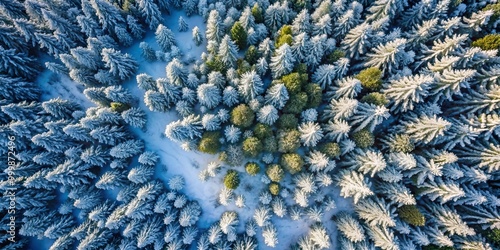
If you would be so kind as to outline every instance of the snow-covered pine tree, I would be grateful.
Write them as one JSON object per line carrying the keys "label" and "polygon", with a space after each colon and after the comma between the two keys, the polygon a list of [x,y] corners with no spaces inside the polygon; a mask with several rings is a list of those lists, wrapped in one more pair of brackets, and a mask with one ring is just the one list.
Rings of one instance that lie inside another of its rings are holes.
{"label": "snow-covered pine tree", "polygon": [[155,37],[156,41],[164,53],[165,52],[169,52],[174,45],[175,47],[176,43],[175,36],[171,30],[162,24],[161,24],[157,26],[155,33]]}
{"label": "snow-covered pine tree", "polygon": [[199,202],[193,201],[191,202],[190,202],[181,209],[179,216],[179,223],[182,227],[186,227],[195,225],[198,220],[200,215],[201,215],[201,208],[198,203]]}
{"label": "snow-covered pine tree", "polygon": [[275,227],[272,223],[269,223],[263,228],[262,235],[264,239],[265,244],[270,247],[272,247],[274,248],[278,242],[278,236],[277,231]]}
{"label": "snow-covered pine tree", "polygon": [[388,109],[381,105],[376,105],[363,102],[360,102],[357,106],[356,110],[354,115],[348,119],[351,126],[355,127],[354,132],[361,131],[362,129],[366,129],[371,132],[374,131],[375,127],[380,124],[386,119],[390,117],[390,114]]}
{"label": "snow-covered pine tree", "polygon": [[293,33],[297,35],[304,32],[305,33],[310,33],[311,28],[312,28],[310,19],[310,15],[307,10],[308,9],[302,9],[297,15],[294,19],[292,23],[292,29]]}
{"label": "snow-covered pine tree", "polygon": [[353,197],[355,204],[359,202],[360,200],[365,198],[374,194],[370,189],[371,183],[364,179],[362,174],[354,171],[344,170],[338,175],[335,180],[337,184],[341,189],[339,194],[343,197]]}
{"label": "snow-covered pine tree", "polygon": [[224,30],[225,28],[218,11],[216,10],[211,10],[207,21],[207,25],[206,36],[207,40],[212,41],[220,42],[222,39],[224,34]]}
{"label": "snow-covered pine tree", "polygon": [[273,74],[273,77],[278,78],[282,76],[291,72],[294,66],[296,60],[294,57],[290,47],[288,44],[284,44],[278,48],[275,53],[275,56],[272,57],[271,60],[270,66]]}
{"label": "snow-covered pine tree", "polygon": [[429,199],[433,201],[439,198],[441,205],[451,200],[456,201],[460,198],[465,196],[464,190],[458,185],[450,181],[445,182],[438,178],[433,181],[428,181],[421,185],[424,191],[418,194],[422,196],[425,195],[429,197]]}
{"label": "snow-covered pine tree", "polygon": [[257,207],[254,213],[253,218],[254,219],[256,224],[260,227],[263,227],[268,224],[269,221],[271,217],[271,212],[269,208],[264,206],[261,206]]}
{"label": "snow-covered pine tree", "polygon": [[363,241],[365,238],[365,231],[363,227],[361,225],[358,220],[351,215],[345,212],[339,213],[341,214],[336,215],[334,220],[337,224],[338,229],[343,235],[345,237],[354,243]]}
{"label": "snow-covered pine tree", "polygon": [[275,32],[279,30],[283,25],[289,22],[290,18],[290,16],[288,6],[288,2],[283,2],[285,3],[280,4],[280,2],[275,2],[275,3],[271,5],[266,9],[265,10],[265,17],[264,15],[266,27],[267,26],[271,31],[271,32]]}
{"label": "snow-covered pine tree", "polygon": [[353,3],[352,1],[350,8],[343,13],[337,20],[335,25],[334,32],[335,37],[343,37],[353,28],[361,22],[361,13],[363,10],[363,6],[361,3],[354,1]]}
{"label": "snow-covered pine tree", "polygon": [[37,74],[38,70],[34,59],[27,56],[26,54],[17,52],[16,49],[8,49],[10,48],[5,49],[0,45],[0,70],[6,73],[11,76],[17,76],[24,77],[28,79],[32,79]]}
{"label": "snow-covered pine tree", "polygon": [[189,27],[188,25],[182,16],[180,16],[178,20],[178,30],[179,32],[183,32],[187,31]]}
{"label": "snow-covered pine tree", "polygon": [[381,69],[386,72],[393,72],[402,66],[409,63],[413,61],[413,59],[405,50],[407,40],[403,38],[400,38],[395,40],[387,42],[386,44],[380,44],[376,47],[372,49],[373,53],[367,53],[368,60],[365,62],[365,66],[370,67],[376,67]]}
{"label": "snow-covered pine tree", "polygon": [[137,234],[137,247],[142,248],[154,243],[155,242],[162,238],[162,230],[164,226],[161,224],[163,224],[161,218],[157,216],[156,216],[148,218],[148,219],[142,226],[140,230]]}
{"label": "snow-covered pine tree", "polygon": [[449,207],[444,205],[440,205],[432,203],[425,204],[428,209],[428,215],[433,217],[435,222],[443,231],[449,235],[468,236],[475,235],[476,233],[474,229],[469,227],[462,219],[462,217],[457,213],[455,209]]}
{"label": "snow-covered pine tree", "polygon": [[368,235],[373,242],[376,247],[380,247],[381,249],[392,250],[396,250],[400,249],[397,240],[394,235],[393,231],[387,227],[383,226],[379,226],[378,225],[374,226],[371,226],[367,227],[367,231]]}
{"label": "snow-covered pine tree", "polygon": [[395,215],[393,209],[386,203],[382,200],[377,198],[368,198],[359,201],[355,206],[355,210],[359,217],[364,220],[369,225],[373,227],[378,226],[387,227],[387,226],[391,227],[395,226],[395,219],[394,221]]}
{"label": "snow-covered pine tree", "polygon": [[232,67],[236,66],[238,48],[235,43],[230,39],[229,35],[225,35],[221,40],[217,56],[226,67]]}
{"label": "snow-covered pine tree", "polygon": [[113,31],[114,27],[125,24],[125,20],[120,13],[118,8],[106,1],[102,0],[91,0],[90,2],[95,11],[95,15],[96,14],[103,29],[104,30]]}
{"label": "snow-covered pine tree", "polygon": [[197,93],[199,103],[209,108],[215,108],[221,102],[222,98],[219,88],[212,84],[202,84],[198,86]]}
{"label": "snow-covered pine tree", "polygon": [[372,28],[370,24],[366,23],[361,23],[350,30],[345,37],[341,42],[342,47],[347,51],[347,55],[351,58],[359,58],[359,56],[364,54],[369,47],[371,46],[370,41],[372,37]]}
{"label": "snow-covered pine tree", "polygon": [[325,53],[325,47],[327,39],[327,35],[323,34],[324,35],[318,35],[311,37],[306,56],[305,61],[307,65],[310,69],[315,69],[320,63]]}
{"label": "snow-covered pine tree", "polygon": [[415,198],[409,189],[401,183],[390,183],[384,182],[377,185],[377,189],[378,193],[384,194],[387,199],[396,203],[396,204],[409,205],[414,205],[416,204],[416,200]]}
{"label": "snow-covered pine tree", "polygon": [[167,64],[166,69],[167,76],[171,84],[182,86],[186,84],[188,76],[188,72],[186,68],[182,62],[179,59],[175,58],[172,61]]}
{"label": "snow-covered pine tree", "polygon": [[424,115],[420,117],[413,115],[402,121],[403,130],[418,145],[423,144],[427,144],[440,137],[443,136],[445,131],[450,128],[451,124],[450,122],[440,117],[435,116],[428,116]]}
{"label": "snow-covered pine tree", "polygon": [[278,119],[279,118],[278,111],[274,106],[270,105],[266,105],[259,109],[259,110],[257,113],[257,120],[262,123],[264,124],[271,125],[275,123]]}
{"label": "snow-covered pine tree", "polygon": [[102,50],[102,56],[103,56],[102,60],[107,68],[109,68],[109,72],[114,75],[119,77],[122,81],[123,80],[127,79],[133,75],[137,69],[138,66],[136,61],[128,54],[124,54],[114,49],[106,48]]}
{"label": "snow-covered pine tree", "polygon": [[[152,62],[156,60],[157,59],[155,50],[147,43],[145,42],[141,42],[139,46],[141,50],[141,55],[148,61]],[[143,72],[142,74],[144,74]]]}
{"label": "snow-covered pine tree", "polygon": [[391,110],[400,113],[415,109],[415,104],[423,102],[424,98],[428,96],[430,87],[436,82],[432,76],[419,74],[420,75],[408,76],[399,79],[390,81],[390,83],[386,85],[382,91],[390,101]]}
{"label": "snow-covered pine tree", "polygon": [[203,40],[203,36],[199,30],[199,29],[196,25],[192,30],[192,34],[193,40],[196,46],[200,46],[202,43],[204,39]]}
{"label": "snow-covered pine tree", "polygon": [[263,93],[264,89],[263,87],[263,83],[260,76],[253,70],[243,74],[240,81],[238,85],[238,90],[241,96],[247,101],[254,99],[259,95]]}
{"label": "snow-covered pine tree", "polygon": [[315,147],[317,144],[323,137],[324,136],[323,131],[319,124],[314,122],[305,122],[307,123],[302,123],[298,128],[298,129],[301,134],[300,138],[303,145],[307,147]]}

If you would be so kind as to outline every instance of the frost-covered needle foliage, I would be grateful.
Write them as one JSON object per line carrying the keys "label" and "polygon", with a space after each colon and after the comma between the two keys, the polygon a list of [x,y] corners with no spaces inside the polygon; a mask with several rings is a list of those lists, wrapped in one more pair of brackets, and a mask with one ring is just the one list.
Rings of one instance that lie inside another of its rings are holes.
{"label": "frost-covered needle foliage", "polygon": [[[500,37],[497,33],[500,15],[500,5],[496,1],[444,0],[407,1],[279,0],[93,0],[71,1],[30,0],[0,0],[0,119],[2,171],[0,185],[3,192],[15,189],[15,220],[9,214],[9,200],[3,199],[0,216],[3,226],[15,221],[15,230],[1,237],[0,244],[6,249],[25,249],[41,245],[54,249],[260,249],[264,246],[279,249],[364,249],[411,250],[454,249],[485,250],[500,249]],[[137,136],[158,125],[164,126],[164,141],[171,140],[186,150],[216,155],[220,158],[199,171],[200,184],[192,181],[193,168],[160,161],[162,152],[151,151],[150,143]],[[218,185],[220,191],[211,198],[217,207],[205,206],[187,195],[199,191],[193,185]],[[67,88],[52,80],[69,78],[76,86],[70,98],[47,98],[48,94]],[[287,234],[293,223],[310,226],[306,233],[292,237]],[[165,112],[165,120],[147,122],[154,112]],[[165,178],[164,168],[185,174]],[[162,74],[152,75],[151,65],[163,67]],[[56,75],[48,80],[44,67]],[[76,96],[88,99],[89,103],[78,103]],[[214,218],[200,220],[203,211]]]}

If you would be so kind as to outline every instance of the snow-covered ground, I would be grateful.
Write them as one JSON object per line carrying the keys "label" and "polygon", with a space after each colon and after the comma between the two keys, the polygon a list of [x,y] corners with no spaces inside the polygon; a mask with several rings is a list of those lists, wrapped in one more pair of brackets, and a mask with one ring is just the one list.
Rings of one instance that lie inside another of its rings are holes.
{"label": "snow-covered ground", "polygon": [[[161,160],[155,176],[166,184],[168,179],[176,175],[180,175],[184,177],[186,185],[183,191],[190,199],[197,200],[202,208],[202,215],[198,223],[199,228],[207,228],[219,219],[222,213],[227,210],[232,210],[238,212],[240,221],[239,233],[244,232],[244,223],[253,216],[255,209],[258,205],[258,196],[263,189],[267,189],[267,185],[260,181],[260,175],[252,177],[246,174],[241,174],[241,183],[239,188],[235,190],[235,194],[243,194],[246,200],[246,205],[243,209],[236,207],[233,201],[227,208],[217,203],[219,192],[223,186],[222,178],[228,167],[224,167],[217,176],[204,182],[198,179],[198,173],[212,161],[219,162],[216,155],[211,155],[193,151],[189,152],[184,151],[178,144],[165,137],[164,132],[166,125],[178,118],[174,110],[168,113],[150,112],[143,101],[144,91],[138,88],[134,77],[122,85],[132,92],[137,99],[137,105],[147,113],[147,126],[144,130],[132,129],[136,136],[144,140],[147,150],[154,151],[159,155]],[[184,54],[184,58],[191,55],[198,59],[205,48],[205,42],[197,48],[192,40],[191,30],[194,26],[198,26],[201,32],[205,34],[205,25],[201,16],[187,17],[183,11],[176,11],[165,17],[163,24],[174,32],[178,46]],[[39,78],[38,83],[44,91],[43,100],[59,97],[77,102],[86,108],[94,106],[82,93],[84,87],[75,83],[65,76],[58,76],[47,70]],[[288,216],[281,218],[274,216],[272,220],[277,228],[279,244],[273,249],[287,249],[303,235],[307,233],[312,221],[304,216],[302,220],[294,221]],[[156,78],[166,77],[165,68],[168,62],[147,62],[141,55],[141,50],[138,43],[123,51],[132,55],[139,63],[137,74],[146,73]],[[333,244],[331,249],[335,249],[336,230],[333,222],[329,219],[340,210],[352,210],[352,201],[340,198],[338,189],[332,187],[329,193],[334,197],[337,208],[325,213],[325,219],[324,224],[330,235]],[[156,44],[153,31],[148,31],[143,41],[148,43],[155,49],[160,49]],[[177,32],[178,20],[181,14],[189,26],[189,30],[185,32]],[[272,249],[265,246],[260,230],[257,236],[260,249]],[[244,167],[240,166],[233,169],[243,173]],[[284,185],[290,188],[291,185]]]}

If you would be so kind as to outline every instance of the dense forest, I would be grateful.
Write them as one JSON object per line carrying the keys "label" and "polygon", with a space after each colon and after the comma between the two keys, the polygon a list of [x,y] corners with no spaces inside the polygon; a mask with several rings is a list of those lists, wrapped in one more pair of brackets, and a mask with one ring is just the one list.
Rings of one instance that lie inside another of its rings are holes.
{"label": "dense forest", "polygon": [[[0,0],[0,157],[2,161],[0,215],[2,233],[0,239],[1,249],[114,249],[186,249],[249,250],[253,249],[432,250],[500,250],[500,35],[496,34],[500,16],[500,4],[495,1],[449,0],[289,0]],[[150,150],[149,144],[163,145],[140,137],[143,133],[151,133],[152,114],[160,114],[169,121],[163,124],[162,139],[173,141],[186,151],[217,156],[216,160],[202,163],[194,182],[186,174],[163,176],[164,172],[193,167],[162,161],[163,151]],[[216,221],[200,220],[201,216],[214,212],[186,193],[187,184],[199,186],[218,184],[217,207],[222,209]],[[67,78],[93,104],[89,108],[77,99],[58,97],[46,100],[43,96],[63,87],[55,80],[52,89],[41,87],[41,82]],[[282,243],[290,229],[280,226],[284,220],[308,229],[289,244]],[[145,73],[152,65],[161,65],[161,72]],[[49,72],[56,78],[44,79],[43,72]],[[349,209],[339,209],[339,203],[346,204]]]}

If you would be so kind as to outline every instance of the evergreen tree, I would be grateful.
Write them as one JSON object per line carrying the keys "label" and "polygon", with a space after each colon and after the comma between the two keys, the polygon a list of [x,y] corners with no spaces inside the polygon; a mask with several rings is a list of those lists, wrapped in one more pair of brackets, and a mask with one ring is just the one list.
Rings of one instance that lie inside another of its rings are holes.
{"label": "evergreen tree", "polygon": [[337,225],[338,230],[342,233],[342,235],[351,241],[357,243],[355,242],[360,242],[364,240],[365,238],[365,231],[364,229],[359,222],[359,221],[349,214],[348,214],[344,212],[335,216],[335,221]]}
{"label": "evergreen tree", "polygon": [[156,41],[159,45],[163,52],[168,52],[170,51],[172,47],[176,45],[176,41],[173,32],[162,24],[161,24],[159,25],[158,25],[156,30],[155,33],[155,37]]}
{"label": "evergreen tree", "polygon": [[332,27],[331,22],[332,24],[332,19],[329,14],[327,14],[323,16],[314,23],[313,31],[313,35],[331,35],[332,31]]}
{"label": "evergreen tree", "polygon": [[262,123],[270,125],[274,124],[278,119],[279,118],[278,111],[274,106],[270,105],[264,105],[257,113],[257,120]]}
{"label": "evergreen tree", "polygon": [[294,19],[292,23],[292,30],[294,34],[307,33],[309,33],[311,29],[310,16],[306,9],[302,9],[299,13]]}
{"label": "evergreen tree", "polygon": [[341,189],[341,196],[346,197],[353,197],[355,205],[360,199],[364,199],[366,197],[374,194],[370,189],[371,183],[370,183],[363,179],[363,175],[359,173],[352,171],[344,170],[336,179],[337,184]]}
{"label": "evergreen tree", "polygon": [[142,25],[131,15],[127,15],[127,25],[132,35],[135,39],[139,39],[142,38],[144,32],[143,29]]}
{"label": "evergreen tree", "polygon": [[379,45],[372,50],[374,52],[368,54],[368,59],[365,65],[370,67],[374,67],[381,68],[385,71],[392,72],[396,69],[401,65],[404,65],[413,60],[408,53],[404,51],[407,40],[401,38],[389,42],[383,45]]}
{"label": "evergreen tree", "polygon": [[275,247],[278,242],[278,238],[277,231],[273,224],[268,224],[263,228],[262,235],[264,239],[265,244],[270,247]]}
{"label": "evergreen tree", "polygon": [[96,183],[95,186],[100,189],[108,190],[116,188],[120,188],[126,185],[126,175],[121,171],[116,170],[114,171],[109,171],[104,173],[99,179]]}
{"label": "evergreen tree", "polygon": [[56,98],[42,103],[42,106],[45,111],[51,114],[54,118],[59,119],[68,119],[72,117],[73,112],[74,112],[80,108],[77,104],[67,100],[64,100],[60,98]]}
{"label": "evergreen tree", "polygon": [[271,212],[269,208],[264,206],[260,206],[256,208],[256,209],[253,216],[254,221],[257,226],[262,227],[266,225],[271,217]]}
{"label": "evergreen tree", "polygon": [[201,208],[197,202],[193,202],[189,202],[185,207],[181,209],[179,216],[179,222],[182,227],[187,227],[195,225],[198,220],[200,215],[201,215]]}
{"label": "evergreen tree", "polygon": [[307,147],[314,147],[323,137],[323,131],[319,125],[319,124],[311,122],[306,122],[308,123],[302,123],[298,128],[298,129],[301,134],[300,138],[303,145]]}
{"label": "evergreen tree", "polygon": [[416,199],[408,188],[400,183],[382,183],[378,185],[377,186],[378,192],[385,195],[389,200],[396,202],[399,204],[408,205],[415,205],[416,203]]}
{"label": "evergreen tree", "polygon": [[325,35],[316,35],[311,38],[310,43],[309,49],[305,61],[309,68],[314,69],[318,66],[325,52],[325,46],[327,38],[327,36]]}
{"label": "evergreen tree", "polygon": [[363,10],[363,5],[357,2],[352,2],[351,7],[351,8],[346,11],[338,18],[336,26],[334,29],[334,34],[339,37],[341,37],[345,36],[348,32],[359,24],[361,20],[361,13]]}
{"label": "evergreen tree", "polygon": [[151,178],[154,173],[154,167],[145,165],[140,165],[140,166],[132,168],[129,172],[127,178],[134,183],[143,183],[147,182]]}
{"label": "evergreen tree", "polygon": [[[89,49],[80,47],[75,48],[71,49],[71,54],[78,63],[92,70],[97,70],[97,69],[102,67],[102,63],[100,61],[99,55],[93,51]],[[61,60],[63,60],[64,55],[60,55]]]}
{"label": "evergreen tree", "polygon": [[403,124],[405,133],[417,144],[427,144],[431,142],[437,138],[443,135],[446,130],[450,127],[451,123],[439,117],[435,116],[424,116],[418,117],[412,117],[402,122]]}
{"label": "evergreen tree", "polygon": [[200,104],[206,106],[206,107],[211,109],[216,107],[220,103],[222,98],[221,97],[220,89],[214,85],[212,84],[203,84],[198,87],[197,92],[198,100]]}
{"label": "evergreen tree", "polygon": [[161,220],[159,217],[152,217],[144,224],[140,230],[137,235],[137,247],[142,248],[146,246],[154,243],[159,237],[160,239],[162,235],[161,230],[163,228]]}
{"label": "evergreen tree", "polygon": [[132,37],[125,28],[120,26],[116,26],[114,30],[115,33],[117,38],[118,38],[119,43],[126,47],[130,46],[133,42],[133,38]]}
{"label": "evergreen tree", "polygon": [[162,19],[160,10],[155,2],[151,0],[139,0],[138,3],[139,10],[143,17],[150,30],[153,30],[161,23]]}
{"label": "evergreen tree", "polygon": [[245,30],[243,31],[247,31],[255,26],[255,18],[252,14],[251,8],[248,5],[242,12],[238,22],[242,27]]}
{"label": "evergreen tree", "polygon": [[247,41],[247,33],[241,23],[237,21],[238,22],[235,22],[231,29],[231,39],[238,45],[239,49],[243,49],[246,47]]}
{"label": "evergreen tree", "polygon": [[328,64],[326,65],[322,65],[318,67],[312,77],[314,82],[319,83],[322,89],[326,89],[332,85],[335,79],[339,78],[343,75],[338,74],[338,70],[340,69],[335,66],[335,65]]}
{"label": "evergreen tree", "polygon": [[438,57],[447,56],[451,52],[459,48],[468,37],[468,35],[466,34],[459,35],[455,34],[452,36],[448,36],[441,40],[434,40],[432,48],[429,49],[426,45],[422,45],[422,53],[421,60],[420,64],[429,61]]}
{"label": "evergreen tree", "polygon": [[171,108],[172,104],[172,103],[168,101],[166,96],[165,95],[161,93],[156,91],[149,90],[145,92],[144,101],[147,107],[152,111],[162,112],[166,112]]}
{"label": "evergreen tree", "polygon": [[372,227],[379,226],[385,227],[389,226],[391,227],[395,226],[394,215],[388,204],[383,201],[379,199],[368,198],[361,200],[355,205],[355,209],[357,213],[361,219],[365,220],[366,223]]}
{"label": "evergreen tree", "polygon": [[391,100],[391,111],[401,112],[405,112],[409,110],[413,110],[416,103],[421,103],[428,94],[428,91],[431,85],[434,84],[434,78],[430,76],[426,75],[417,75],[413,76],[404,77],[398,80],[391,81],[387,86],[387,87],[383,89],[383,93]]}
{"label": "evergreen tree", "polygon": [[76,17],[77,22],[80,27],[80,31],[89,37],[95,37],[102,34],[102,30],[98,29],[98,25],[97,21],[92,18],[85,15],[80,15]]}
{"label": "evergreen tree", "polygon": [[288,44],[284,44],[276,50],[276,55],[271,58],[271,62],[270,66],[273,73],[273,77],[278,78],[286,74],[290,73],[294,66],[295,60],[292,53],[289,45]]}
{"label": "evergreen tree", "polygon": [[182,17],[183,16],[180,16],[178,22],[178,31],[182,32],[187,31],[189,27],[188,25]]}
{"label": "evergreen tree", "polygon": [[223,63],[228,67],[233,67],[236,65],[238,49],[235,44],[228,35],[225,35],[220,44],[218,52],[218,56],[222,63]]}
{"label": "evergreen tree", "polygon": [[293,37],[293,40],[291,48],[294,55],[298,61],[304,62],[306,59],[310,50],[310,39],[308,35],[304,32],[303,32]]}
{"label": "evergreen tree", "polygon": [[476,70],[469,69],[463,70],[451,70],[445,69],[440,75],[439,73],[437,84],[431,87],[429,94],[433,96],[443,96],[438,99],[444,100],[445,98],[450,101],[452,101],[452,96],[456,94],[457,95],[461,95],[461,88],[469,88],[469,81],[473,78],[476,73]]}
{"label": "evergreen tree", "polygon": [[460,198],[465,196],[465,193],[463,189],[461,189],[459,185],[449,182],[444,182],[439,179],[435,179],[435,181],[431,181],[427,182],[422,185],[423,191],[418,195],[426,195],[433,201],[439,198],[442,204],[443,204],[451,200],[456,201]]}
{"label": "evergreen tree", "polygon": [[127,79],[133,75],[137,69],[137,64],[135,60],[128,54],[123,54],[120,52],[113,49],[109,49],[105,48],[107,49],[103,49],[102,54],[103,58],[102,59],[108,69],[109,67],[109,72],[114,75],[119,77],[122,81],[123,80]]}
{"label": "evergreen tree", "polygon": [[265,22],[266,26],[270,28],[271,32],[275,32],[279,30],[280,26],[281,27],[288,22],[290,18],[289,11],[287,4],[289,4],[287,2],[280,5],[280,4],[281,3],[277,2],[272,5],[267,8],[266,7],[265,16]]}
{"label": "evergreen tree", "polygon": [[196,46],[200,46],[203,41],[203,37],[199,30],[199,29],[196,25],[192,30],[192,34],[193,40]]}
{"label": "evergreen tree", "polygon": [[154,49],[147,43],[145,42],[141,42],[139,46],[141,49],[141,55],[148,61],[152,62],[156,60],[156,53]]}
{"label": "evergreen tree", "polygon": [[367,232],[370,238],[374,241],[374,245],[381,248],[382,249],[395,250],[399,249],[399,247],[392,231],[386,227],[382,226],[371,226],[367,228]]}
{"label": "evergreen tree", "polygon": [[207,25],[206,36],[207,40],[212,41],[220,42],[223,38],[224,30],[225,29],[218,11],[216,10],[211,10],[207,21]]}
{"label": "evergreen tree", "polygon": [[239,103],[239,96],[238,92],[235,88],[231,86],[228,86],[224,89],[223,94],[223,102],[226,106],[231,107]]}
{"label": "evergreen tree", "polygon": [[330,88],[331,92],[327,92],[327,95],[331,95],[333,99],[334,98],[336,99],[345,98],[354,98],[360,93],[362,88],[361,83],[359,80],[351,77],[346,77],[334,82],[334,83]]}
{"label": "evergreen tree", "polygon": [[187,70],[183,64],[176,58],[174,58],[167,66],[166,68],[167,76],[169,80],[172,84],[180,86],[185,85],[187,80],[188,74]]}
{"label": "evergreen tree", "polygon": [[114,27],[122,25],[126,22],[117,8],[109,2],[101,0],[90,0],[90,2],[95,11],[95,15],[96,14],[104,30],[112,30]]}
{"label": "evergreen tree", "polygon": [[140,153],[144,146],[143,142],[138,140],[128,140],[113,147],[110,151],[110,155],[117,158],[128,158]]}
{"label": "evergreen tree", "polygon": [[128,90],[123,88],[123,87],[115,85],[116,86],[111,86],[106,88],[104,91],[105,95],[106,93],[106,98],[114,102],[117,102],[127,104],[131,104],[135,101],[132,95]]}
{"label": "evergreen tree", "polygon": [[351,58],[359,58],[360,55],[364,54],[370,44],[369,41],[372,36],[372,28],[370,24],[366,23],[361,23],[363,24],[358,25],[350,30],[342,41],[341,44],[343,49],[347,50],[347,55]]}
{"label": "evergreen tree", "polygon": [[429,215],[432,215],[437,225],[442,228],[443,231],[449,235],[454,235],[465,236],[476,235],[475,231],[471,228],[464,222],[459,214],[453,209],[446,206],[434,204],[428,204],[427,206],[429,211]]}
{"label": "evergreen tree", "polygon": [[357,107],[354,115],[349,118],[350,124],[356,127],[352,132],[357,132],[362,130],[366,128],[368,131],[372,132],[376,126],[380,124],[386,119],[390,117],[389,111],[383,106],[377,106],[373,104],[363,103],[358,103]]}
{"label": "evergreen tree", "polygon": [[36,64],[34,59],[28,57],[26,54],[17,52],[15,49],[5,49],[0,45],[0,71],[4,72],[13,77],[17,76],[24,77],[28,79],[33,79],[36,74],[38,73],[38,69],[36,68]]}
{"label": "evergreen tree", "polygon": [[245,100],[249,101],[255,99],[258,95],[262,94],[264,90],[263,85],[261,78],[256,72],[252,70],[243,74],[240,81],[238,85],[238,90],[241,96],[245,98]]}
{"label": "evergreen tree", "polygon": [[201,138],[202,134],[201,130],[202,126],[201,124],[200,117],[193,115],[185,117],[181,120],[168,124],[165,131],[165,135],[170,139],[178,142],[182,142],[188,140],[192,140],[196,138]]}

